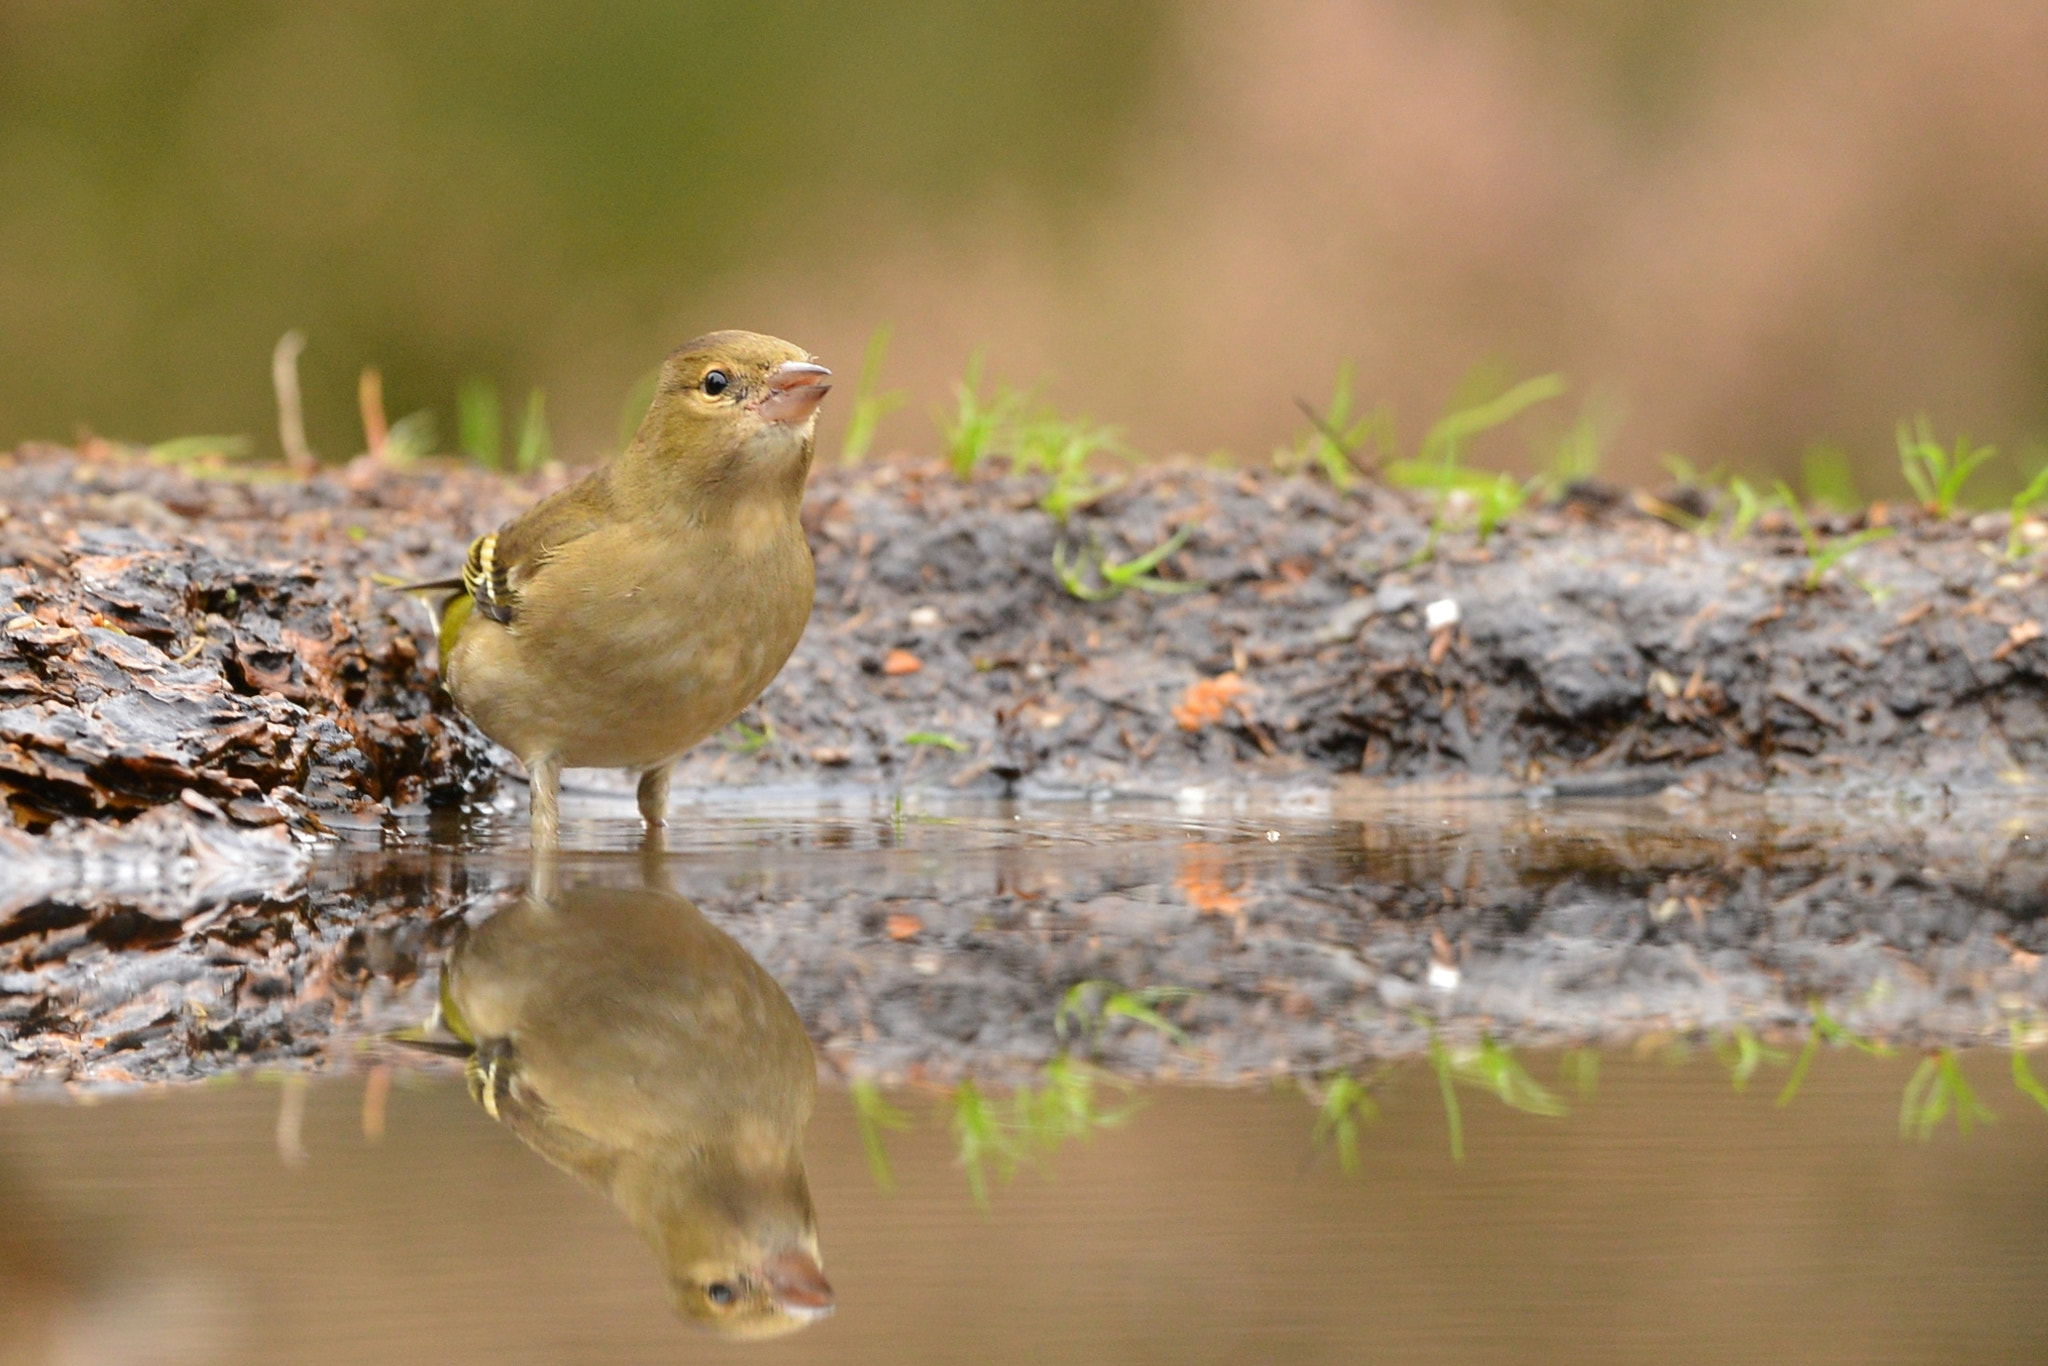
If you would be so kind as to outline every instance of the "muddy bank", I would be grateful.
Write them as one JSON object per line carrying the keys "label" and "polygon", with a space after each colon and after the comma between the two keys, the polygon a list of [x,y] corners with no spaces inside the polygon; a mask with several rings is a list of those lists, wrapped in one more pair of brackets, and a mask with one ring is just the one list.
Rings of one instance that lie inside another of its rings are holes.
{"label": "muddy bank", "polygon": [[[1619,500],[1589,499],[1526,513],[1483,546],[1455,531],[1426,563],[1427,505],[1383,488],[1340,494],[1315,480],[1178,468],[1136,475],[1064,528],[1036,507],[1037,481],[991,477],[963,485],[936,467],[820,471],[807,510],[820,577],[810,634],[742,732],[702,746],[678,774],[681,783],[936,786],[966,793],[1169,795],[1190,782],[1466,775],[1570,791],[1651,791],[1664,784],[1777,788],[2036,786],[2048,755],[2048,654],[2038,570],[2001,561],[2004,528],[1893,511],[1896,536],[1857,552],[1808,589],[1808,558],[1789,523],[1766,521],[1741,542],[1692,536]],[[305,480],[193,477],[103,445],[91,452],[21,450],[0,466],[0,789],[13,822],[34,832],[62,820],[117,821],[175,802],[194,820],[336,832],[488,797],[516,765],[487,745],[437,691],[424,609],[378,584],[452,571],[468,541],[540,492],[463,468],[398,474],[362,466]],[[1128,560],[1186,527],[1189,539],[1156,573],[1187,592],[1128,592],[1086,603],[1061,585],[1054,554],[1064,544],[1087,586],[1103,588],[1089,557]]]}
{"label": "muddy bank", "polygon": [[[1560,790],[1941,788],[2036,787],[2048,758],[2048,652],[2038,571],[2003,561],[2004,527],[1893,511],[1894,537],[1857,551],[1809,587],[1810,560],[1789,522],[1768,518],[1741,541],[1695,536],[1602,495],[1525,513],[1483,546],[1455,531],[1426,563],[1427,505],[1370,485],[1345,495],[1309,479],[1179,468],[1140,473],[1062,528],[1036,506],[1038,482],[990,477],[962,485],[935,465],[819,472],[806,513],[820,569],[816,615],[799,651],[740,732],[699,748],[678,774],[683,785],[811,784],[1157,797],[1193,783],[1461,776]],[[173,803],[192,820],[337,832],[485,798],[517,767],[482,740],[436,690],[426,612],[372,577],[428,577],[454,569],[466,543],[539,492],[459,467],[407,474],[362,467],[302,481],[199,478],[104,447],[21,450],[0,465],[0,787],[14,825],[34,832],[65,820],[118,821]],[[1185,591],[1078,600],[1061,582],[1054,553],[1063,544],[1087,587],[1103,588],[1093,556],[1125,561],[1187,528],[1186,544],[1157,573]]]}
{"label": "muddy bank", "polygon": [[[2048,1008],[2048,862],[2032,832],[2045,814],[1922,812],[1912,823],[1846,825],[1832,813],[1765,807],[1665,815],[1654,806],[1402,801],[1343,819],[1274,827],[1146,825],[1112,810],[1085,821],[991,815],[950,821],[823,818],[763,838],[772,848],[714,844],[671,855],[662,874],[759,959],[793,997],[829,1072],[903,1080],[1022,1079],[1062,1046],[1053,1018],[1070,988],[1090,980],[1190,991],[1164,1012],[1186,1039],[1115,1023],[1098,1040],[1100,1060],[1129,1075],[1228,1081],[1311,1075],[1422,1051],[1431,1030],[1522,1045],[1617,1043],[1653,1034],[1702,1044],[1741,1026],[1780,1043],[1802,1040],[1818,1005],[1847,1027],[1908,1045],[2003,1041],[2011,1021],[2030,1029]],[[381,1032],[420,1024],[432,1010],[440,966],[466,930],[524,893],[530,871],[521,856],[424,852],[323,858],[296,884],[180,909],[143,897],[45,901],[0,923],[0,1077],[19,1084],[184,1079],[255,1064],[357,1069]],[[639,885],[637,858],[570,857],[562,879]]]}

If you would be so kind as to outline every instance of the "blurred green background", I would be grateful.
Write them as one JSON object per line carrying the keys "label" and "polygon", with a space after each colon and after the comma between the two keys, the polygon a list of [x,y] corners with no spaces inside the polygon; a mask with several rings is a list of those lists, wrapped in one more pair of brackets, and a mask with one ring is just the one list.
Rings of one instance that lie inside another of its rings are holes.
{"label": "blurred green background", "polygon": [[301,328],[311,443],[330,459],[362,450],[355,377],[379,365],[391,415],[433,407],[447,439],[464,379],[489,378],[513,405],[543,387],[560,455],[596,459],[614,447],[624,397],[672,345],[714,326],[770,330],[810,347],[850,380],[873,329],[893,328],[888,383],[911,397],[882,427],[882,448],[932,449],[930,411],[979,348],[994,373],[1124,429],[1139,450],[1261,458],[1301,425],[1293,397],[1326,398],[1340,362],[1355,361],[1362,397],[1390,400],[1409,441],[1479,363],[1513,374],[1558,370],[1621,416],[1605,469],[1616,477],[1653,477],[1663,453],[1750,470],[1795,470],[1813,442],[1839,444],[1870,493],[1897,489],[1892,423],[1918,410],[2017,454],[2048,427],[2048,14],[2036,0],[1238,0],[1234,3],[613,4],[236,0],[202,5],[0,0],[0,444],[95,432],[145,442],[196,432],[243,432],[276,449],[268,353],[283,330]]}

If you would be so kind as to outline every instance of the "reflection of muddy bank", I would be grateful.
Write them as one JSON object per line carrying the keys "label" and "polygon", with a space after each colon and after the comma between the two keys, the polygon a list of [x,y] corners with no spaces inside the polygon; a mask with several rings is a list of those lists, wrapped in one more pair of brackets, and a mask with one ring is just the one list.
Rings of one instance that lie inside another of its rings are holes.
{"label": "reflection of muddy bank", "polygon": [[[1243,1080],[1280,1071],[1302,1074],[1423,1050],[1431,1025],[1452,1037],[1560,1044],[1746,1028],[1788,1040],[1804,1037],[1815,1001],[1854,1030],[1907,1042],[1999,1040],[2048,1009],[2048,982],[2035,956],[2048,949],[2038,811],[1930,811],[1915,822],[1848,824],[1794,808],[1531,805],[1518,801],[1404,801],[1313,823],[1143,823],[1113,807],[1085,817],[1012,819],[1006,807],[955,819],[822,816],[758,826],[706,817],[702,841],[672,856],[681,886],[784,985],[831,1070],[889,1077],[1020,1076],[1055,1056],[1054,1014],[1068,989],[1087,980],[1194,991],[1167,1012],[1189,1041],[1117,1024],[1100,1037],[1101,1059],[1131,1074]],[[355,1066],[357,1039],[424,1019],[464,913],[515,902],[527,874],[520,857],[412,853],[323,860],[303,887],[278,900],[236,902],[183,919],[112,900],[12,939],[0,975],[0,1074],[15,1079],[192,1077],[255,1059]]]}
{"label": "reflection of muddy bank", "polygon": [[[1482,549],[1455,533],[1432,562],[1406,569],[1428,537],[1425,510],[1407,497],[1366,487],[1347,497],[1309,480],[1185,470],[1146,473],[1076,517],[1066,538],[1123,559],[1191,527],[1189,543],[1160,570],[1205,591],[1080,602],[1054,573],[1057,530],[1026,481],[960,483],[931,467],[880,466],[852,476],[822,471],[806,512],[820,568],[816,615],[794,659],[751,716],[754,727],[698,748],[679,772],[686,787],[781,783],[1158,796],[1195,782],[1463,775],[1554,791],[1649,792],[1666,785],[1873,791],[2037,787],[2048,760],[2048,642],[2032,615],[2039,576],[1986,554],[1962,523],[1914,520],[1807,588],[1808,559],[1791,530],[1703,541],[1625,509],[1530,511]],[[498,778],[487,746],[435,691],[423,615],[370,577],[445,572],[470,536],[531,495],[483,474],[324,476],[304,484],[204,481],[113,455],[83,464],[62,453],[20,456],[0,469],[8,564],[0,569],[0,787],[16,824],[125,819],[155,807],[240,828],[345,829],[489,796]]]}

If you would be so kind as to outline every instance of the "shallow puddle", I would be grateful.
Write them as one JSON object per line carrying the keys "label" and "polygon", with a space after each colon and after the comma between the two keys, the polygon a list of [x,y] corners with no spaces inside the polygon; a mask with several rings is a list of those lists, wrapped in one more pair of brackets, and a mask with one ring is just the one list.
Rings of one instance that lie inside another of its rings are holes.
{"label": "shallow puddle", "polygon": [[[847,1092],[828,1088],[809,1134],[809,1170],[837,1315],[773,1344],[720,1344],[674,1319],[651,1253],[606,1201],[539,1161],[448,1080],[401,1080],[386,1102],[381,1141],[366,1140],[361,1079],[316,1083],[307,1099],[295,1165],[278,1150],[279,1086],[251,1082],[91,1106],[0,1108],[0,1315],[7,1362],[616,1362],[739,1357],[793,1361],[2038,1362],[2048,1348],[2048,1310],[2037,1290],[2048,1270],[2048,1116],[1999,1101],[2006,1119],[1961,1139],[1901,1142],[1896,1108],[1912,1062],[1824,1058],[1790,1107],[1777,1108],[1769,1086],[1736,1095],[1713,1060],[1604,1059],[1595,1091],[1552,1120],[1465,1100],[1466,1161],[1453,1164],[1434,1081],[1419,1070],[1384,1091],[1350,1177],[1311,1134],[1312,1111],[1300,1097],[1254,1090],[1151,1089],[1123,1124],[1058,1148],[975,1204],[933,1095],[892,1096],[914,1127],[889,1137],[893,1192],[877,1186]],[[1986,1095],[1998,1084],[1989,1059],[1970,1072]],[[1554,1081],[1554,1058],[1530,1066]]]}
{"label": "shallow puddle", "polygon": [[[725,1359],[957,1361],[2020,1362],[2046,1352],[2048,1100],[2025,1051],[2041,1042],[2043,869],[2027,809],[1842,812],[1781,804],[1709,809],[1662,801],[1559,802],[1348,793],[1324,808],[1187,795],[1155,806],[703,807],[680,810],[664,856],[637,851],[634,824],[598,795],[571,804],[571,854],[536,868],[503,822],[420,830],[329,852],[287,886],[233,894],[88,887],[0,914],[0,1062],[15,1102],[0,1106],[0,1363]],[[688,1319],[732,1330],[804,1330],[772,1342],[725,1342]]]}

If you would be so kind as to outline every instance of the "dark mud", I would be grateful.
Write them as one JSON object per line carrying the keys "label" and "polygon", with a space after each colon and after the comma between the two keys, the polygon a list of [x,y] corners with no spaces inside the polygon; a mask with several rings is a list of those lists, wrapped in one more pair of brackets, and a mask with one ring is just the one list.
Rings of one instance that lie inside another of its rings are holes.
{"label": "dark mud", "polygon": [[[1704,1042],[1740,1027],[1785,1043],[1802,1039],[1818,1007],[1854,1030],[1912,1045],[2000,1040],[2048,1012],[2048,861],[2027,817],[1925,811],[1912,823],[1847,825],[1825,810],[1663,811],[1652,805],[1403,800],[1360,807],[1349,820],[1159,824],[1110,809],[1092,816],[823,816],[800,823],[706,823],[707,844],[669,856],[661,874],[753,953],[792,996],[829,1070],[896,1080],[1019,1079],[1062,1047],[1054,1017],[1070,989],[1091,980],[1193,992],[1164,1011],[1186,1039],[1114,1023],[1094,1043],[1099,1059],[1125,1075],[1230,1081],[1315,1074],[1420,1052],[1432,1031],[1517,1044],[1613,1043],[1650,1034]],[[530,870],[517,855],[340,854],[268,892],[179,909],[146,897],[45,900],[0,923],[0,1078],[31,1085],[183,1079],[261,1063],[350,1070],[391,1052],[377,1038],[428,1018],[440,965],[468,927],[522,895]],[[626,853],[568,859],[562,880],[638,884],[641,861]]]}
{"label": "dark mud", "polygon": [[[2039,571],[2003,561],[2004,527],[1892,511],[1893,538],[1858,551],[1808,588],[1809,559],[1788,521],[1769,519],[1739,542],[1697,537],[1615,500],[1588,498],[1526,513],[1483,546],[1456,532],[1421,566],[1429,509],[1410,496],[1370,486],[1344,495],[1309,479],[1174,468],[1138,474],[1063,529],[1035,505],[1038,483],[991,477],[963,485],[933,465],[820,472],[806,513],[820,567],[816,615],[797,654],[749,719],[755,730],[699,747],[678,775],[682,785],[929,787],[979,794],[1166,796],[1193,782],[1328,784],[1338,775],[1472,778],[1566,793],[1649,791],[1674,783],[1752,791],[2037,788],[2048,762],[2048,654]],[[336,831],[486,798],[514,764],[483,741],[436,689],[426,611],[380,582],[450,573],[469,540],[537,493],[461,467],[400,474],[365,465],[304,481],[195,478],[105,446],[92,454],[25,449],[0,466],[0,786],[15,824],[36,831],[64,819],[117,820],[177,802],[199,819]],[[1159,572],[1198,591],[1078,601],[1054,572],[1056,544],[1124,561],[1185,528],[1190,540]],[[1825,537],[1862,525],[1822,519]]]}

